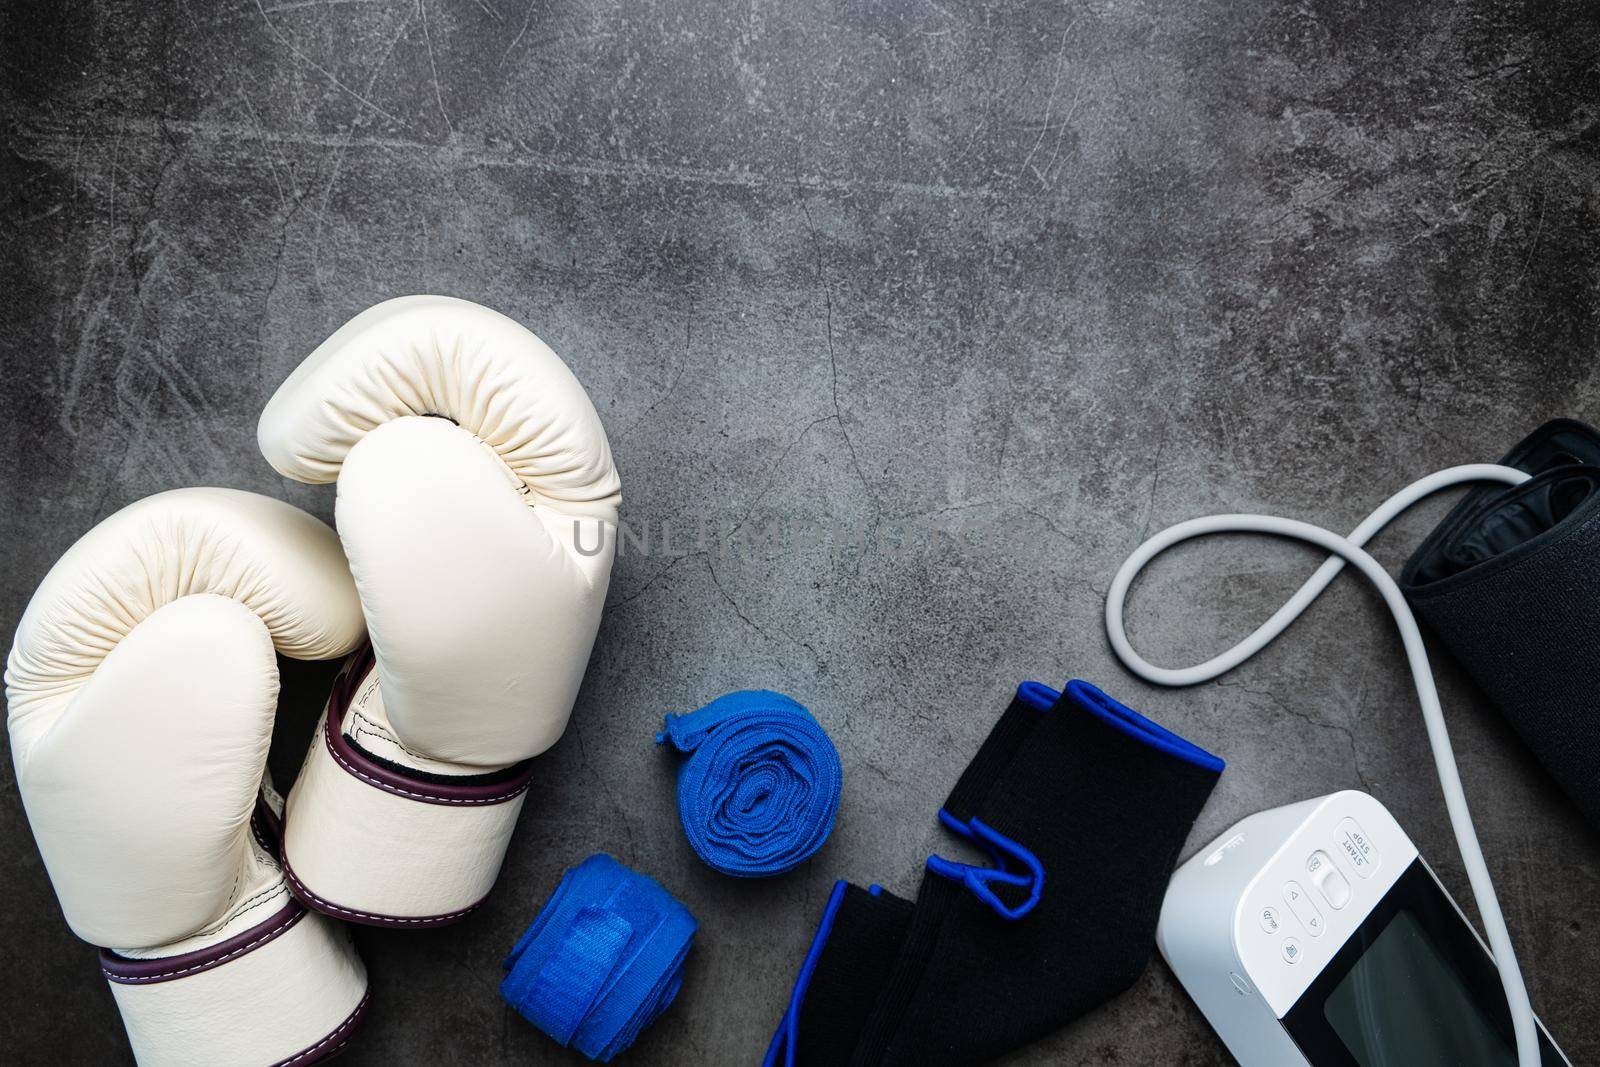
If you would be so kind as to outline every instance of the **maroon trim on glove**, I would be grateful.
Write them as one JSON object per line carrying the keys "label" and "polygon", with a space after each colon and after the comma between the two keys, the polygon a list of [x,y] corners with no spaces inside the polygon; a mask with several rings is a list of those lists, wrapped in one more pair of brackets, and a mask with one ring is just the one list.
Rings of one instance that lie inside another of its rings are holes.
{"label": "maroon trim on glove", "polygon": [[364,992],[360,1002],[341,1024],[320,1041],[292,1056],[278,1062],[271,1067],[303,1067],[332,1058],[344,1050],[353,1035],[363,1024],[369,1001],[370,992]]}
{"label": "maroon trim on glove", "polygon": [[289,862],[286,848],[278,858],[293,895],[307,907],[329,917],[353,923],[372,926],[413,929],[447,925],[459,921],[479,908],[488,897],[483,898],[464,908],[452,912],[429,916],[406,917],[367,912],[343,907],[316,894],[295,874]]}
{"label": "maroon trim on glove", "polygon": [[342,732],[342,721],[362,680],[376,661],[372,648],[368,643],[355,653],[347,663],[344,674],[336,681],[328,703],[323,739],[333,759],[348,773],[374,787],[414,801],[451,806],[477,806],[498,804],[516,799],[527,789],[533,774],[532,760],[524,760],[503,780],[487,783],[453,785],[406,776],[376,762],[349,742]]}
{"label": "maroon trim on glove", "polygon": [[256,841],[268,855],[275,857],[280,850],[282,837],[282,820],[266,800],[264,793],[258,792],[250,822],[251,831]]}
{"label": "maroon trim on glove", "polygon": [[306,915],[306,909],[297,900],[290,900],[285,906],[267,920],[217,944],[179,955],[150,959],[134,959],[122,956],[109,949],[100,948],[100,967],[105,978],[120,984],[148,984],[173,980],[217,967],[271,941],[289,930]]}

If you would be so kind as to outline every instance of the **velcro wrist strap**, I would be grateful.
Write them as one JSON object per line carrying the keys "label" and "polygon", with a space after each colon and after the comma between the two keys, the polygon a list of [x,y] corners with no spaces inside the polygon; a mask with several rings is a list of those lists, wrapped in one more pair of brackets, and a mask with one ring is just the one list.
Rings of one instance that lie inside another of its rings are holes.
{"label": "velcro wrist strap", "polygon": [[564,1047],[575,1048],[589,1058],[607,1063],[627,1048],[670,1005],[681,985],[685,961],[698,926],[691,913],[658,883],[601,853],[568,870],[554,893],[503,963],[508,973],[501,985],[502,996],[522,1015]]}
{"label": "velcro wrist strap", "polygon": [[292,901],[267,920],[216,945],[182,955],[136,960],[102,949],[100,962],[120,1011],[136,1059],[141,1065],[208,1064],[250,1067],[272,1064],[302,1066],[323,1060],[342,1049],[361,1022],[367,1003],[367,974],[344,928]]}
{"label": "velcro wrist strap", "polygon": [[304,766],[286,803],[282,866],[297,897],[318,911],[353,923],[414,928],[458,921],[481,903],[496,879],[531,777],[531,764],[497,781],[456,785],[402,773],[367,756],[342,734],[341,721],[355,688],[371,664],[370,652],[358,654],[335,686]]}

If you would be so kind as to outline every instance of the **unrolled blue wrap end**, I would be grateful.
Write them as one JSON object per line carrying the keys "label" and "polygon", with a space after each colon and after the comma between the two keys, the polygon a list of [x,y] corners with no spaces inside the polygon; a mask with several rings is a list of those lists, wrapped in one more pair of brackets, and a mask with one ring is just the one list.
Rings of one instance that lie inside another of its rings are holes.
{"label": "unrolled blue wrap end", "polygon": [[729,693],[688,715],[667,715],[657,744],[669,743],[689,757],[678,773],[679,816],[692,849],[713,869],[735,877],[762,877],[787,872],[817,853],[831,833],[842,796],[842,769],[837,749],[805,707],[784,694],[759,690]]}
{"label": "unrolled blue wrap end", "polygon": [[698,925],[692,914],[657,882],[624,866],[608,855],[598,854],[567,870],[552,896],[502,964],[509,973],[500,985],[502,997],[529,1021],[564,1047],[573,1047],[591,1059],[606,1063],[626,1048],[670,1005],[681,985],[684,965]]}

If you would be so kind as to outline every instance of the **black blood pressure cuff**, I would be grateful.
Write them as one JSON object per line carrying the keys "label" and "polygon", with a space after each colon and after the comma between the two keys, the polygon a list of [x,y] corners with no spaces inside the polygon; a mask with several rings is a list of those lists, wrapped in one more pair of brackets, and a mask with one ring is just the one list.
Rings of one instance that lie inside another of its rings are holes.
{"label": "black blood pressure cuff", "polygon": [[929,856],[916,902],[839,882],[826,908],[766,1064],[945,1065],[987,1061],[1051,1033],[1128,988],[1149,963],[1160,905],[1179,851],[1223,768],[1222,761],[1124,706],[1087,683],[1074,681],[1061,693],[1032,681],[1024,684],[937,814],[944,828],[987,857],[987,864]]}
{"label": "black blood pressure cuff", "polygon": [[1558,420],[1545,424],[1511,450],[1501,462],[1534,475],[1519,487],[1490,486],[1473,491],[1450,513],[1403,567],[1400,584],[1414,611],[1469,672],[1594,827],[1600,828],[1600,432],[1580,421]]}

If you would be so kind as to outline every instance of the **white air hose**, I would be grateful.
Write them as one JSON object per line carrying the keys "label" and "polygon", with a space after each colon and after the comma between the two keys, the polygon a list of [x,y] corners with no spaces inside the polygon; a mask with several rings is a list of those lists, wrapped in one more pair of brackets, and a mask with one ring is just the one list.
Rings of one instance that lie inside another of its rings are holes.
{"label": "white air hose", "polygon": [[[1106,602],[1106,630],[1114,651],[1126,667],[1147,681],[1166,686],[1188,686],[1212,680],[1246,661],[1283,632],[1350,562],[1375,585],[1391,611],[1405,649],[1455,838],[1489,941],[1510,1010],[1515,1036],[1519,1067],[1541,1067],[1537,1027],[1525,985],[1469,811],[1425,648],[1417,623],[1397,584],[1362,546],[1400,512],[1439,489],[1468,482],[1486,481],[1517,485],[1531,477],[1526,472],[1493,464],[1470,464],[1439,471],[1408,486],[1383,503],[1346,537],[1301,521],[1263,515],[1219,514],[1181,522],[1149,538],[1124,562],[1111,583]],[[1333,553],[1287,602],[1249,636],[1226,651],[1198,665],[1179,670],[1150,664],[1133,649],[1125,633],[1124,612],[1127,593],[1136,576],[1155,556],[1178,543],[1211,533],[1264,533],[1308,542]]]}

